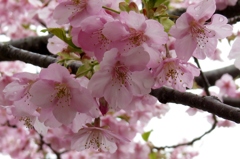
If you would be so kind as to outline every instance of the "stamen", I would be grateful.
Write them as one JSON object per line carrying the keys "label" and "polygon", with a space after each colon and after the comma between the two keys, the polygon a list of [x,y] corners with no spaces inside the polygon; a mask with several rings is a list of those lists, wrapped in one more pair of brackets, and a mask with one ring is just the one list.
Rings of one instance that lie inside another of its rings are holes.
{"label": "stamen", "polygon": [[[130,71],[126,66],[122,64],[118,61],[115,66],[113,70],[112,80],[114,80],[116,84],[116,82],[117,82],[121,84],[122,85],[126,86],[128,84],[132,85],[131,84],[130,80],[131,81],[132,80],[130,76],[131,75]],[[118,81],[115,81],[116,80]]]}
{"label": "stamen", "polygon": [[199,48],[204,49],[206,44],[208,43],[208,38],[214,37],[215,35],[216,34],[212,31],[206,28],[206,26],[200,24],[197,22],[193,21],[190,23],[191,29],[190,27],[190,31],[192,35],[192,37],[195,37],[197,41],[198,46]]}

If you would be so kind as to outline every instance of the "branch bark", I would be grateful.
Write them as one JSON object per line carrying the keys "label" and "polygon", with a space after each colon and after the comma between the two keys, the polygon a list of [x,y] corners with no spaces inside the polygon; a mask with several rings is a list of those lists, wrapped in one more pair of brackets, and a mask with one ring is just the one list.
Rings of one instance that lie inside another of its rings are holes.
{"label": "branch bark", "polygon": [[[208,80],[210,85],[212,86],[216,84],[214,83],[223,76],[222,75],[227,73],[233,77],[234,78],[235,78],[240,75],[240,70],[238,69],[233,65],[232,65],[230,66],[229,66],[222,68],[211,71],[204,72],[204,74]],[[195,80],[198,85],[202,87],[204,86],[204,82],[201,77],[195,77]]]}
{"label": "branch bark", "polygon": [[16,40],[12,40],[6,43],[20,49],[27,50],[32,52],[36,52],[40,53],[44,55],[54,55],[50,53],[47,48],[48,39],[51,37],[52,37],[52,35],[48,35],[46,36],[34,36],[21,39]]}
{"label": "branch bark", "polygon": [[162,103],[167,103],[171,102],[172,103],[181,104],[192,107],[200,109],[216,115],[223,118],[233,121],[237,123],[240,123],[240,109],[231,106],[223,103],[218,99],[216,97],[210,96],[203,96],[203,97],[187,92],[181,92],[165,87],[161,87],[161,88],[153,90],[150,94],[158,98],[158,100]]}
{"label": "branch bark", "polygon": [[49,56],[43,55],[36,53],[20,49],[14,47],[10,45],[0,43],[0,60],[3,61],[11,61],[18,60],[35,65],[42,67],[47,67],[52,63],[56,62],[56,58]]}

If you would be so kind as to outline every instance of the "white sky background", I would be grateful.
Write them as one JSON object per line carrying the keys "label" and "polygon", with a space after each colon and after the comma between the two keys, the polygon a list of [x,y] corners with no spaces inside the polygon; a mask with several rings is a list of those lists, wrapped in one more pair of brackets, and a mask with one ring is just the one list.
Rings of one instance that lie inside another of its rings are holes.
{"label": "white sky background", "polygon": [[[210,129],[211,126],[206,119],[206,115],[204,112],[203,114],[199,113],[194,116],[190,116],[185,113],[188,107],[180,105],[175,104],[171,104],[171,109],[164,118],[160,119],[155,118],[151,120],[149,124],[145,129],[147,131],[154,129],[149,138],[155,146],[159,146],[174,145],[180,142],[184,139],[190,141],[195,138],[201,135],[205,132]],[[218,128],[195,143],[193,148],[200,153],[199,155],[193,159],[240,159],[240,125],[236,125],[235,127],[231,128]],[[217,46],[223,52],[221,56],[224,61],[225,62],[221,62],[209,60],[200,60],[200,64],[203,71],[213,70],[214,69],[224,67],[233,64],[233,60],[229,61],[227,57],[231,47],[228,44],[227,40],[223,40],[221,44]],[[30,68],[30,72],[36,72],[37,68],[27,67]],[[0,155],[0,159],[10,159],[9,157]],[[213,88],[209,89],[213,91],[218,91],[218,89]],[[137,141],[140,137],[140,134],[136,139]],[[240,24],[239,22],[238,28],[240,28]]]}

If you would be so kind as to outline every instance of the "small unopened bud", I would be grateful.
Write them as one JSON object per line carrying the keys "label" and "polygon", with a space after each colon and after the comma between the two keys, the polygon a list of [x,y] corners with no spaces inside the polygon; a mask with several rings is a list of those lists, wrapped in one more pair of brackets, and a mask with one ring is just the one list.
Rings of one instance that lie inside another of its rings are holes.
{"label": "small unopened bud", "polygon": [[109,108],[108,110],[108,104],[106,100],[102,97],[102,98],[99,99],[100,106],[99,107],[100,112],[101,110],[102,115],[104,115],[108,112]]}

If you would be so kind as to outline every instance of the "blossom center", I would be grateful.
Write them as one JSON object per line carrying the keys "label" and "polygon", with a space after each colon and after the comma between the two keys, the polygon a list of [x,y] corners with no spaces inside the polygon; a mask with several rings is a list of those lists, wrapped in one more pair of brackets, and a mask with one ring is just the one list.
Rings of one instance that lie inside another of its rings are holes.
{"label": "blossom center", "polygon": [[137,31],[134,29],[130,29],[130,35],[129,40],[133,47],[138,46],[145,42],[146,42],[147,39],[146,36],[145,36],[143,31]]}
{"label": "blossom center", "polygon": [[112,78],[114,79],[112,80],[116,80],[123,85],[126,85],[131,78],[130,79],[129,73],[129,69],[123,64],[122,64],[118,61],[115,65],[113,72]]}
{"label": "blossom center", "polygon": [[[177,66],[173,63],[171,62],[167,64],[166,65],[165,69],[166,73],[165,80],[169,82],[173,81],[175,85],[177,82],[176,82],[180,75],[182,76],[184,73],[179,66]],[[182,82],[181,78],[179,81],[180,82]]]}
{"label": "blossom center", "polygon": [[32,129],[34,128],[32,124],[32,120],[28,117],[21,117],[19,120],[24,122],[24,124],[27,128]]}
{"label": "blossom center", "polygon": [[[58,106],[59,105],[63,107],[67,105],[68,106],[70,106],[70,102],[72,98],[71,99],[71,94],[69,88],[64,84],[56,84],[55,86],[55,90],[56,92],[54,97],[57,101],[56,105]],[[51,102],[53,101],[52,99]]]}
{"label": "blossom center", "polygon": [[66,85],[62,84],[58,84],[55,86],[55,90],[57,90],[56,97],[57,98],[61,98],[66,96],[70,96],[70,92],[68,88],[67,89]]}
{"label": "blossom center", "polygon": [[192,37],[195,37],[197,41],[198,47],[202,49],[206,47],[205,46],[208,42],[208,38],[214,37],[215,35],[216,34],[212,31],[206,28],[206,26],[198,23],[199,22],[193,21],[190,24],[190,30]]}
{"label": "blossom center", "polygon": [[72,0],[73,4],[73,5],[77,5],[73,8],[69,6],[69,9],[73,11],[72,14],[76,14],[75,13],[83,11],[86,7],[87,5],[87,0]]}
{"label": "blossom center", "polygon": [[109,45],[111,41],[105,37],[102,33],[102,29],[100,29],[92,33],[91,37],[95,37],[93,36],[97,37],[97,43],[94,43],[94,46],[98,45],[99,43],[100,45],[99,49],[101,50],[104,49],[102,50],[107,50]]}

